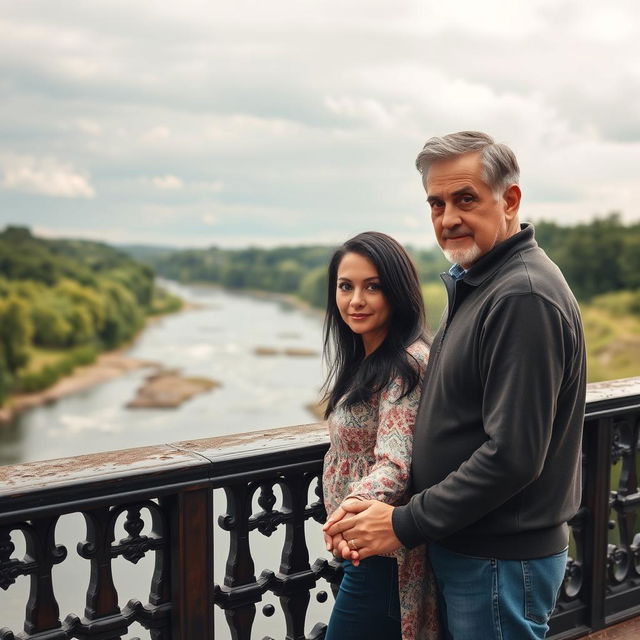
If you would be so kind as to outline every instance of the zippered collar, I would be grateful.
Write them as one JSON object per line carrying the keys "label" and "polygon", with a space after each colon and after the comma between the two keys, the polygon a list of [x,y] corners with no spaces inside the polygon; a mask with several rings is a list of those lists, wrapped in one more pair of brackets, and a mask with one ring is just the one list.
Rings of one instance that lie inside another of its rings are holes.
{"label": "zippered collar", "polygon": [[534,236],[534,226],[528,222],[520,225],[521,230],[517,233],[497,245],[469,268],[466,273],[462,276],[461,281],[472,286],[480,286],[483,282],[489,278],[507,261],[515,254],[538,246]]}

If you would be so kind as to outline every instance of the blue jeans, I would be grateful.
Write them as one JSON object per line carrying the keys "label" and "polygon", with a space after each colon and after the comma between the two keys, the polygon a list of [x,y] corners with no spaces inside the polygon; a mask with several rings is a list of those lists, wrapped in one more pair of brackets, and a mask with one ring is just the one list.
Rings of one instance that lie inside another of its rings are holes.
{"label": "blue jeans", "polygon": [[361,561],[357,568],[349,560],[343,563],[344,572],[324,640],[401,640],[400,607],[399,600],[397,560],[392,557],[373,556]]}
{"label": "blue jeans", "polygon": [[507,560],[468,556],[450,551],[437,544],[431,543],[428,550],[439,590],[441,616],[446,640],[543,640],[548,629],[548,620],[555,606],[557,595],[564,578],[567,556],[567,551],[543,558],[527,560]]}

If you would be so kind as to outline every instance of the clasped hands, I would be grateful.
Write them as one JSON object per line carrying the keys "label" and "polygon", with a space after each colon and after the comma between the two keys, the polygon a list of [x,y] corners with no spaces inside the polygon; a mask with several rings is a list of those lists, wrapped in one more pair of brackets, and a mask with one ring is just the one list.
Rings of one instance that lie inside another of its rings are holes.
{"label": "clasped hands", "polygon": [[327,550],[331,551],[335,557],[350,560],[356,567],[361,560],[374,555],[380,555],[394,551],[400,547],[401,543],[395,535],[392,526],[392,515],[393,509],[391,505],[374,500],[360,500],[356,498],[347,498],[334,512],[323,527],[323,532]]}

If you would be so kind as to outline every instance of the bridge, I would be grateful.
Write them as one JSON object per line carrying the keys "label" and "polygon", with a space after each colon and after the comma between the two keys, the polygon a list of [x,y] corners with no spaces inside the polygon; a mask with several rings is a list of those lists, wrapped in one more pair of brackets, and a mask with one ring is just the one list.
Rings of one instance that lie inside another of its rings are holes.
{"label": "bridge", "polygon": [[[142,640],[131,631],[140,628],[150,640],[250,640],[258,628],[269,630],[264,636],[294,640],[321,640],[341,574],[341,564],[322,552],[316,554],[325,517],[320,481],[323,456],[329,444],[325,424],[315,424],[0,467],[0,587],[8,592],[29,581],[19,608],[23,629],[6,627],[7,610],[0,610],[0,640]],[[640,429],[640,377],[588,385],[583,444],[583,494],[581,508],[571,523],[571,543],[565,578],[548,636],[554,640],[634,638],[640,637],[640,495],[637,472]],[[129,563],[137,572],[141,559],[152,559],[150,576],[135,598],[121,604],[114,578],[114,563]],[[55,572],[72,558],[86,565],[86,584],[58,584]],[[59,601],[63,589],[81,589],[85,605],[61,619]],[[82,514],[73,532],[76,549],[59,544],[58,524],[70,514]],[[261,553],[260,539],[280,540],[277,553]],[[256,561],[268,566],[256,575]]]}

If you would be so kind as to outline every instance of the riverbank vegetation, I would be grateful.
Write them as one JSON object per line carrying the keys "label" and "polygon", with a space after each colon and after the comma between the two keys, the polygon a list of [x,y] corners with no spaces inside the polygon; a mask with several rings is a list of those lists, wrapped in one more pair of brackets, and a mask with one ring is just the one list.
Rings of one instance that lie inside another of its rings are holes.
{"label": "riverbank vegetation", "polygon": [[20,227],[7,227],[0,235],[0,405],[10,393],[33,392],[50,386],[60,377],[71,372],[76,365],[92,363],[100,352],[118,347],[132,338],[143,326],[147,315],[174,310],[180,306],[180,300],[155,287],[153,269],[102,243],[74,240],[51,240],[34,237],[28,229]]}
{"label": "riverbank vegetation", "polygon": [[[560,267],[580,302],[585,322],[589,363],[589,380],[593,381],[640,375],[640,224],[625,225],[617,213],[572,227],[542,221],[535,225],[538,243]],[[199,250],[146,252],[139,256],[163,276],[183,282],[208,282],[234,289],[249,289],[291,294],[318,308],[324,307],[326,296],[326,266],[334,248],[323,246],[303,246],[268,249],[253,248],[238,250],[223,249],[215,247]],[[418,250],[408,247],[422,280],[430,328],[435,329],[439,323],[446,299],[438,274],[449,266],[438,249]]]}

